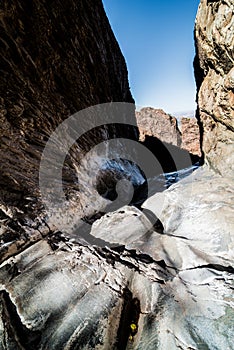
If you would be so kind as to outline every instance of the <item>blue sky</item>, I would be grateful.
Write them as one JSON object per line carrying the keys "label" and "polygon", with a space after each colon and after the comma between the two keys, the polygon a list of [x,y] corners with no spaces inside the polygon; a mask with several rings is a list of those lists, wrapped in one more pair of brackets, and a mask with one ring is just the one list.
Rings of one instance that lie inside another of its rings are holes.
{"label": "blue sky", "polygon": [[131,90],[137,106],[150,106],[158,108],[162,108],[169,113],[188,111],[195,109],[195,85],[193,73],[194,44],[193,37],[193,30],[195,18],[200,0],[103,0],[105,9],[113,30],[127,62]]}

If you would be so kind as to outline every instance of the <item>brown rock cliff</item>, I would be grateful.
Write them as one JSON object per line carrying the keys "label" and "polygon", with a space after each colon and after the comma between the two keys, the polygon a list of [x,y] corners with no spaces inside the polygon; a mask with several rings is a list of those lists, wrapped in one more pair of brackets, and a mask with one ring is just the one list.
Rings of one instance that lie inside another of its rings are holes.
{"label": "brown rock cliff", "polygon": [[212,1],[202,0],[199,7],[197,15],[195,28],[196,56],[194,64],[198,91],[197,95],[198,107],[198,113],[202,135],[201,140],[206,162],[222,175],[226,175],[233,176],[234,166],[234,53],[234,39],[233,35],[234,29],[234,4],[232,0],[226,0]]}

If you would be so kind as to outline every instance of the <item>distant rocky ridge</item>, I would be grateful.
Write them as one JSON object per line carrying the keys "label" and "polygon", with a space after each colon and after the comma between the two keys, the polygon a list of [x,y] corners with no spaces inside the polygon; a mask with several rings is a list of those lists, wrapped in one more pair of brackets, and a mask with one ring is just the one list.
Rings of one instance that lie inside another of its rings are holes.
{"label": "distant rocky ridge", "polygon": [[196,118],[192,118],[180,117],[180,123],[177,122],[177,118],[166,113],[161,109],[157,109],[150,107],[145,107],[136,112],[137,123],[139,128],[140,136],[140,140],[144,141],[146,136],[152,136],[158,138],[160,141],[168,143],[186,150],[190,153],[196,155],[201,156],[200,145],[200,133]]}
{"label": "distant rocky ridge", "polygon": [[139,128],[140,134],[140,140],[144,141],[146,135],[151,136],[157,137],[159,139],[163,142],[171,143],[176,146],[181,146],[181,139],[179,130],[177,124],[176,118],[171,116],[166,113],[161,109],[157,109],[150,107],[145,107],[136,112],[137,123]]}

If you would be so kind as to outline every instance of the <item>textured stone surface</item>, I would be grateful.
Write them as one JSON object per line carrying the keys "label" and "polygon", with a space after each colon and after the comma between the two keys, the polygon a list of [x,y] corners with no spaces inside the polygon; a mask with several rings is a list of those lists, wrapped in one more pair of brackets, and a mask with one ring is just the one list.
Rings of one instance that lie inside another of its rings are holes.
{"label": "textured stone surface", "polygon": [[121,208],[117,211],[110,214],[106,214],[104,217],[94,223],[90,232],[94,237],[99,238],[111,243],[122,244],[126,244],[133,241],[138,239],[146,233],[152,226],[149,220],[137,208],[125,206]]}
{"label": "textured stone surface", "polygon": [[[234,183],[228,178],[224,178],[205,167],[197,170],[191,175],[172,186],[166,191],[151,197],[142,206],[153,211],[155,215],[159,217],[164,227],[164,232],[174,236],[181,237],[181,245],[177,250],[176,246],[172,247],[173,252],[169,250],[164,257],[168,262],[172,253],[177,256],[175,263],[180,269],[184,264],[188,267],[192,267],[207,263],[215,263],[220,264],[226,267],[233,264],[233,260],[234,238],[232,233],[234,225]],[[157,252],[163,249],[154,249]],[[167,239],[171,240],[170,236]],[[192,246],[191,251],[189,246]],[[181,247],[184,246],[185,250]]]}
{"label": "textured stone surface", "polygon": [[181,146],[181,136],[179,130],[177,126],[177,122],[176,118],[169,115],[162,110],[149,107],[145,107],[138,112],[136,112],[137,124],[139,128],[140,134],[140,141],[144,141],[146,135],[151,136],[157,137],[160,141],[175,145],[176,146]]}
{"label": "textured stone surface", "polygon": [[201,124],[202,134],[202,148],[205,154],[205,159],[211,166],[224,175],[233,176],[234,167],[234,106],[234,87],[233,83],[234,65],[233,46],[234,48],[234,18],[233,14],[234,10],[234,5],[232,0],[208,1],[202,0],[200,4],[197,16],[195,29],[196,47],[197,55],[195,61],[195,73],[198,89],[198,113]]}
{"label": "textured stone surface", "polygon": [[[2,22],[4,36],[4,62],[2,92],[4,107],[1,115],[3,132],[1,169],[6,181],[1,180],[1,193],[0,306],[0,350],[95,349],[182,350],[195,349],[233,349],[234,315],[233,287],[234,283],[233,252],[233,221],[234,183],[231,177],[222,176],[205,167],[164,192],[153,196],[143,205],[151,211],[147,218],[137,209],[127,207],[106,215],[94,224],[90,233],[102,240],[102,246],[88,244],[79,234],[81,227],[77,227],[77,232],[52,232],[53,228],[38,214],[37,171],[41,150],[51,131],[70,113],[94,103],[119,99],[130,100],[125,64],[112,34],[100,3],[93,4],[87,0],[76,3],[55,1],[52,7],[45,3],[35,1],[31,7],[25,1],[15,4],[3,2]],[[230,175],[233,163],[230,154],[232,131],[227,122],[222,119],[224,114],[213,115],[203,111],[199,104],[204,131],[204,149],[207,161],[215,168]],[[203,41],[211,45],[209,56],[213,54],[221,70],[226,69],[222,59],[227,60],[227,55],[217,55],[217,46],[212,46],[218,40],[201,36],[199,52],[200,68],[200,84],[199,99],[207,105],[207,98],[214,93],[212,80],[204,86],[209,75],[215,78],[214,71],[223,78],[206,57]],[[231,5],[229,1],[202,1],[199,12],[211,28],[220,9],[227,9],[227,15]],[[76,178],[71,176],[74,163],[67,163],[69,170],[65,175],[66,184],[77,190]],[[99,132],[86,138],[83,146],[88,148],[101,137]],[[161,230],[151,226],[149,221],[155,214],[162,222]],[[228,90],[232,84],[232,75],[224,75]],[[95,52],[95,72],[89,63]],[[225,29],[225,21],[220,28],[222,42]],[[208,117],[214,128],[208,135],[208,121]],[[63,10],[70,13],[71,23],[63,15]],[[219,93],[213,102],[222,106]],[[208,138],[214,151],[207,153]],[[60,51],[57,35],[64,40]],[[104,247],[106,236],[113,245]],[[81,149],[77,148],[73,156],[79,158]],[[85,179],[88,189],[93,177]],[[97,41],[88,39],[94,36],[98,33]],[[93,198],[90,194],[90,206],[94,206]],[[81,75],[77,74],[76,69],[81,69]],[[131,332],[131,324],[137,329]],[[107,79],[102,79],[104,70]],[[132,133],[126,129],[128,137]],[[77,61],[77,55],[83,56]],[[226,160],[221,164],[221,157]],[[36,36],[35,32],[44,34]]]}
{"label": "textured stone surface", "polygon": [[[220,177],[202,170],[163,193],[152,198],[144,205],[160,216],[165,228],[164,234],[151,229],[146,217],[133,223],[137,234],[132,236],[127,225],[120,227],[121,223],[131,221],[131,214],[136,211],[128,207],[123,208],[122,213],[118,212],[111,214],[97,221],[94,231],[102,238],[106,237],[107,222],[109,223],[110,235],[122,244],[109,248],[81,244],[78,237],[72,240],[60,234],[51,235],[6,261],[0,267],[1,310],[2,320],[0,328],[3,349],[7,349],[4,342],[12,344],[12,348],[39,349],[164,349],[233,349],[233,332],[234,310],[233,297],[234,269],[229,265],[233,258],[233,241],[229,231],[233,223],[233,215],[230,205],[234,191],[231,184],[224,203],[222,195],[224,189],[221,185],[217,188]],[[216,222],[220,222],[220,215],[226,217],[226,223],[222,228]],[[133,322],[138,330],[132,335],[130,326]],[[215,194],[211,185],[207,190],[207,181],[211,180],[216,192]],[[122,215],[123,219],[116,224],[116,215]],[[158,212],[158,208],[163,204],[163,210]],[[166,197],[163,203],[160,196]],[[216,207],[212,206],[215,199]],[[194,182],[198,183],[194,189]],[[213,226],[209,225],[212,220]]]}
{"label": "textured stone surface", "polygon": [[164,341],[164,348],[180,349],[233,349],[233,323],[234,319],[233,288],[233,278],[234,274],[233,261],[234,241],[233,237],[234,221],[234,182],[229,178],[224,178],[205,167],[196,171],[191,175],[166,191],[149,198],[143,206],[152,211],[158,216],[164,227],[164,235],[152,235],[151,241],[141,245],[142,252],[147,252],[156,260],[162,259],[166,265],[177,271],[176,275],[168,285],[173,288],[174,293],[173,302],[169,294],[165,296],[159,319],[155,322],[158,332],[158,336],[148,333],[154,341],[159,340],[159,348]]}
{"label": "textured stone surface", "polygon": [[[35,1],[29,6],[27,1],[12,3],[1,1],[1,24],[2,36],[0,56],[1,62],[1,134],[2,138],[1,147],[1,183],[7,198],[7,191],[12,193],[12,202],[22,202],[23,197],[37,187],[37,176],[38,164],[42,148],[53,130],[65,119],[75,112],[99,103],[115,101],[133,102],[129,89],[125,62],[112,32],[101,1],[93,3],[87,0],[76,2],[68,0],[65,4],[58,0],[53,2],[52,6],[45,1]],[[88,149],[93,135],[82,141]],[[71,168],[70,178],[74,181]]]}
{"label": "textured stone surface", "polygon": [[180,127],[181,135],[182,139],[181,148],[185,149],[191,153],[192,154],[196,155],[201,156],[200,143],[200,132],[198,124],[196,119],[194,118],[190,118],[182,117],[180,120],[180,124],[179,129]]}
{"label": "textured stone surface", "polygon": [[147,137],[153,137],[157,138],[162,142],[173,145],[188,151],[189,153],[194,155],[201,156],[200,145],[200,133],[198,125],[196,119],[192,118],[180,117],[178,122],[176,117],[171,116],[160,109],[156,109],[149,107],[145,107],[136,113],[137,124],[139,128],[140,136],[140,140],[144,142]]}
{"label": "textured stone surface", "polygon": [[[48,243],[42,240],[3,266],[2,270],[1,287],[5,292],[1,294],[2,316],[4,325],[1,329],[1,339],[4,339],[1,349],[7,349],[6,344],[12,343],[15,349],[85,349],[111,349],[115,342],[122,301],[119,295],[120,290],[119,281],[123,282],[119,271],[111,270],[105,260],[98,256],[95,256],[89,248],[62,244],[57,251],[53,251]],[[12,281],[9,272],[12,266],[15,271],[15,277]],[[102,283],[104,278],[110,282]],[[111,332],[109,328],[111,323]]]}
{"label": "textured stone surface", "polygon": [[[0,212],[1,228],[2,258],[8,253],[12,254],[19,249],[27,246],[29,238],[33,241],[38,240],[42,233],[47,234],[49,230],[43,221],[48,219],[42,215],[42,207],[40,202],[38,184],[40,157],[47,140],[58,125],[72,114],[87,107],[104,102],[119,101],[132,102],[128,81],[126,64],[111,29],[101,1],[82,0],[77,2],[70,0],[65,2],[57,0],[50,4],[45,1],[34,1],[30,3],[25,0],[17,2],[1,1],[0,7],[1,17],[0,25],[1,31],[0,62],[1,66],[0,101],[0,134],[1,138],[0,153],[0,186],[1,208]],[[112,135],[138,139],[135,129],[126,127],[106,127],[93,130],[81,137],[78,144],[73,147],[65,162],[63,173],[63,185],[68,199],[75,198],[73,208],[77,208],[81,201],[77,195],[80,188],[77,171],[82,155],[96,144]],[[124,122],[135,122],[134,104],[132,104],[132,111],[124,117]],[[56,150],[62,148],[64,144],[56,145],[55,152],[51,156],[51,165],[56,163]],[[66,143],[65,133],[63,143]]]}

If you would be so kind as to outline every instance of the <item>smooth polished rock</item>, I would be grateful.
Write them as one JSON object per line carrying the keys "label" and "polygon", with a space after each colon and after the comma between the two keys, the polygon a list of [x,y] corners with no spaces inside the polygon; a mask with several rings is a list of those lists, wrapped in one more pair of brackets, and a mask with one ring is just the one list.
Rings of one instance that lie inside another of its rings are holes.
{"label": "smooth polished rock", "polygon": [[192,267],[208,263],[215,263],[220,264],[226,267],[233,264],[234,238],[232,233],[234,228],[234,182],[229,178],[225,178],[215,173],[206,167],[197,170],[191,175],[172,186],[167,191],[155,195],[147,200],[142,206],[148,209],[158,216],[164,227],[165,235],[170,234],[165,239],[170,240],[173,236],[177,237],[177,244],[173,246],[171,244],[167,244],[168,253],[162,253],[163,258],[171,259],[173,252],[174,260],[176,258],[178,268],[185,266]]}
{"label": "smooth polished rock", "polygon": [[[205,252],[207,245],[206,237],[201,235],[197,240],[191,232],[185,237],[167,233],[158,233],[150,230],[145,234],[137,237],[129,236],[131,240],[126,246],[115,245],[111,248],[79,244],[60,235],[50,236],[34,244],[23,252],[5,261],[0,267],[1,312],[0,339],[7,339],[7,343],[14,349],[22,347],[26,349],[117,349],[184,349],[233,349],[233,332],[234,310],[233,295],[234,271],[222,252],[212,254],[212,239],[210,252]],[[116,217],[122,215],[125,222],[132,219],[132,213],[137,211],[125,207],[122,213],[114,212],[101,219],[95,229],[103,237],[108,224],[112,238],[121,234]],[[137,220],[134,225],[137,232],[142,230],[142,222],[148,222],[141,212],[142,218]],[[136,332],[131,336],[131,324],[136,325]],[[165,209],[161,218],[166,226]],[[168,198],[176,189],[176,185],[173,191],[167,190]],[[8,349],[2,340],[2,349]],[[154,209],[153,198],[149,207]],[[126,243],[127,237],[121,236]],[[187,211],[193,210],[188,206]]]}
{"label": "smooth polished rock", "polygon": [[95,222],[92,226],[91,233],[94,237],[102,239],[108,242],[123,245],[127,244],[139,239],[139,238],[147,233],[152,227],[151,223],[144,214],[141,213],[141,211],[134,207],[125,206],[112,213],[108,213],[100,219]]}

